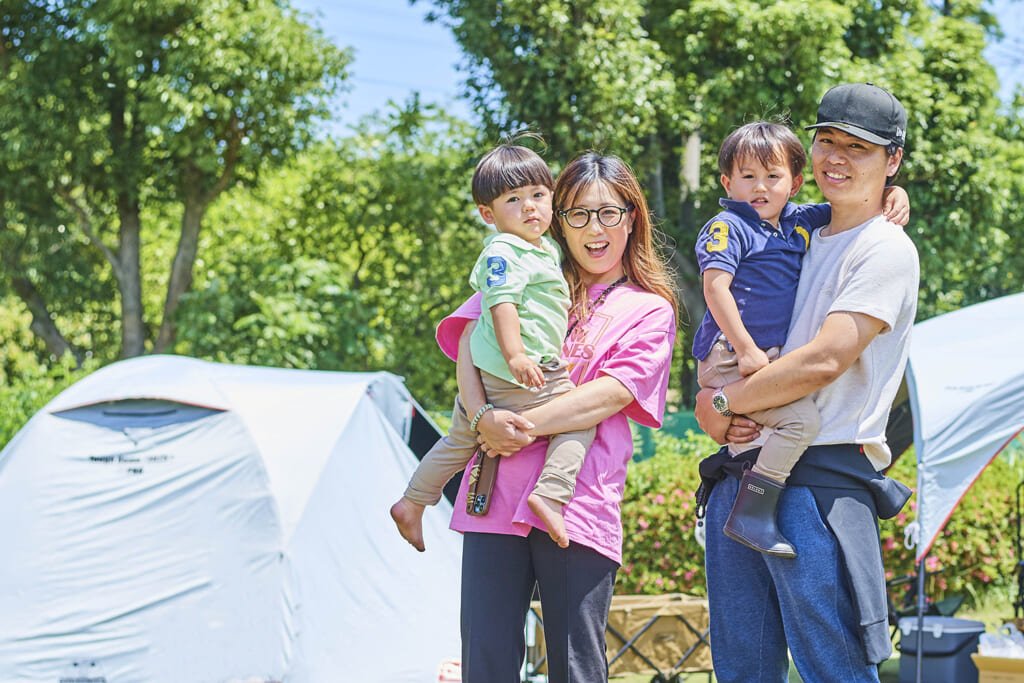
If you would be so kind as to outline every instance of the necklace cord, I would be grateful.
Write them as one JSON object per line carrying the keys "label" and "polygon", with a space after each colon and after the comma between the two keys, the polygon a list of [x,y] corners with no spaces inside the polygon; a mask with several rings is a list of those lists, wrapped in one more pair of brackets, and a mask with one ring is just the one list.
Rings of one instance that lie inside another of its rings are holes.
{"label": "necklace cord", "polygon": [[[609,294],[616,288],[628,280],[627,276],[624,275],[606,288],[598,297],[589,308],[585,323],[588,324],[597,308],[601,305]],[[568,329],[565,338],[567,341],[581,320],[578,317]]]}

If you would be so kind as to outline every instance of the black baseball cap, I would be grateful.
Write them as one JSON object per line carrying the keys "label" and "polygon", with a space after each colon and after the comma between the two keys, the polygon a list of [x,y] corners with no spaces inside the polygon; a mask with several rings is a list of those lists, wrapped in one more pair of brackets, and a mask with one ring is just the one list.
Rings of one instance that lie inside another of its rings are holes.
{"label": "black baseball cap", "polygon": [[896,97],[887,91],[870,83],[836,85],[823,96],[819,104],[816,123],[805,130],[827,127],[834,128],[874,144],[886,146],[896,144],[899,148],[904,148],[907,123],[907,112]]}

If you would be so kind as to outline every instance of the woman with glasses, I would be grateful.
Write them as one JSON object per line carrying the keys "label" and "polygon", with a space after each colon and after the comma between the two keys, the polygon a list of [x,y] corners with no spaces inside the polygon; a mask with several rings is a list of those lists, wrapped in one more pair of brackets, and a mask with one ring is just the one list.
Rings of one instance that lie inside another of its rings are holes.
{"label": "woman with glasses", "polygon": [[[543,405],[518,414],[498,409],[484,410],[476,424],[482,448],[489,456],[503,456],[487,515],[470,515],[463,505],[456,506],[451,527],[464,533],[462,576],[462,676],[467,683],[517,683],[525,652],[524,625],[535,583],[540,586],[549,682],[607,681],[605,630],[622,544],[620,504],[633,445],[628,419],[653,427],[661,426],[677,319],[676,299],[670,276],[658,248],[646,201],[631,169],[617,157],[587,153],[570,162],[556,181],[553,198],[557,218],[550,229],[565,255],[562,267],[572,298],[569,329],[561,351],[577,387]],[[544,436],[596,427],[596,436],[577,476],[574,496],[562,510],[570,546],[561,549],[544,531],[544,523],[532,512],[527,500],[544,465]],[[477,294],[441,323],[437,336],[443,351],[458,359],[460,370],[470,361],[469,334],[480,314],[480,298]],[[460,395],[467,413],[474,416],[488,404],[484,389],[471,371],[468,382],[460,382]],[[463,479],[459,500],[465,500],[471,482],[468,473]]]}

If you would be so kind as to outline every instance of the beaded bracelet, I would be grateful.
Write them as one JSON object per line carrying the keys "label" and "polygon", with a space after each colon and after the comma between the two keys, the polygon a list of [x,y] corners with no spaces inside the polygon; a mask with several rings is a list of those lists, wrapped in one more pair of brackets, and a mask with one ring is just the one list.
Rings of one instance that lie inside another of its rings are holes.
{"label": "beaded bracelet", "polygon": [[486,412],[494,408],[493,404],[487,403],[480,408],[471,421],[470,425],[471,431],[477,431],[477,428],[479,421]]}

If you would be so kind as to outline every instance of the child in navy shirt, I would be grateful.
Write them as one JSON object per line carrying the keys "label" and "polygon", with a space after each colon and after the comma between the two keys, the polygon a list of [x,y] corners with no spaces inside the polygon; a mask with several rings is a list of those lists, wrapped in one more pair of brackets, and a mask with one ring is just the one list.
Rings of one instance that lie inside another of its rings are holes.
{"label": "child in navy shirt", "polygon": [[[791,129],[778,123],[757,122],[744,125],[726,137],[719,151],[720,178],[729,198],[720,200],[723,210],[704,226],[695,245],[708,309],[694,337],[693,354],[698,361],[698,382],[702,388],[718,388],[751,374],[777,358],[789,329],[803,255],[809,245],[811,232],[829,223],[832,214],[828,204],[797,205],[790,201],[802,185],[807,153]],[[746,486],[741,488],[723,532],[731,538],[768,555],[791,558],[797,553],[775,525],[777,500],[794,465],[817,434],[820,418],[811,396],[779,407],[752,413],[746,416],[764,427],[759,442],[729,446],[733,454],[761,445],[761,449]],[[901,225],[906,223],[910,213],[906,193],[900,188],[886,189],[886,216]],[[716,390],[712,403],[720,413],[731,415],[724,393]]]}

